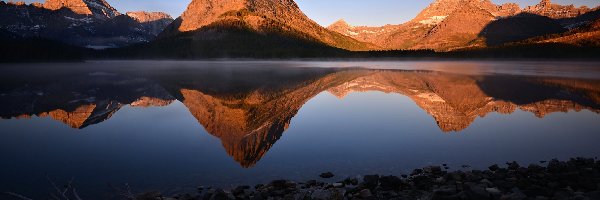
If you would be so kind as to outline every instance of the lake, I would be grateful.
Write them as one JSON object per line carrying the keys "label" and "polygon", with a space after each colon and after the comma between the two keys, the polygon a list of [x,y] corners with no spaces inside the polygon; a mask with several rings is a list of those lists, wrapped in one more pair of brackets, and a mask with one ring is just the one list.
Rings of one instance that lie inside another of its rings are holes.
{"label": "lake", "polygon": [[334,180],[369,174],[400,175],[425,166],[447,164],[451,170],[482,169],[494,164],[515,161],[526,164],[557,158],[564,159],[577,156],[596,157],[600,152],[600,63],[589,62],[511,61],[452,61],[388,62],[248,61],[92,61],[84,63],[50,64],[0,64],[0,155],[2,162],[0,169],[0,191],[8,191],[44,199],[53,190],[52,183],[65,184],[71,180],[84,200],[114,198],[119,188],[130,187],[135,192],[157,190],[168,194],[195,190],[199,186],[230,187],[234,185],[265,183],[275,179],[307,180],[318,179],[320,173],[330,171],[335,174]]}

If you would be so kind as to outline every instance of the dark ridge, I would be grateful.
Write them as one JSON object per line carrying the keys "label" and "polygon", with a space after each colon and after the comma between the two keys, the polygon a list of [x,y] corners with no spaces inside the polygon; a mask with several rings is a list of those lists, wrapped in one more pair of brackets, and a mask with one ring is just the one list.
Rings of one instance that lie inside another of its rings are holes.
{"label": "dark ridge", "polygon": [[[11,63],[12,62],[51,62],[74,61],[82,61],[84,57],[84,53],[86,49],[77,47],[51,40],[40,38],[19,38],[13,34],[11,39],[4,39],[0,38],[0,63],[5,62]],[[2,35],[4,31],[0,30],[0,35]]]}
{"label": "dark ridge", "polygon": [[[290,29],[276,21],[269,21],[269,23],[260,28],[264,31],[258,32],[250,28],[244,22],[235,20],[229,20],[211,24],[195,31],[178,33],[171,35],[160,35],[158,39],[148,44],[132,46],[127,48],[110,50],[105,52],[107,57],[136,58],[168,58],[187,59],[210,58],[289,58],[328,57],[337,57],[345,55],[348,51],[328,46],[303,33]],[[171,29],[176,26],[171,25],[168,29]],[[179,19],[173,23],[180,23]]]}
{"label": "dark ridge", "polygon": [[515,16],[496,20],[487,25],[479,35],[481,37],[485,38],[487,46],[493,46],[526,39],[543,35],[560,33],[568,30],[563,28],[558,22],[550,18],[543,16],[527,13],[523,13]]}
{"label": "dark ridge", "polygon": [[156,22],[140,23],[126,15],[120,15],[105,20],[97,19],[92,16],[78,14],[67,8],[63,8],[56,10],[51,10],[32,5],[20,4],[7,4],[3,2],[0,5],[0,27],[11,32],[15,35],[25,38],[43,38],[58,41],[72,45],[83,47],[90,46],[106,46],[121,47],[138,43],[148,42],[155,38],[157,33],[153,29],[161,23]]}

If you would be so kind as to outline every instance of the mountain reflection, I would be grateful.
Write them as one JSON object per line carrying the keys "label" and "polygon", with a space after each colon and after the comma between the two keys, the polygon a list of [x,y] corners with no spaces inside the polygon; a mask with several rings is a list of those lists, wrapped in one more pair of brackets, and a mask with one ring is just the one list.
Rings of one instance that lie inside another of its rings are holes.
{"label": "mountain reflection", "polygon": [[431,115],[443,132],[461,131],[470,126],[477,117],[483,117],[492,112],[510,114],[518,109],[532,113],[541,118],[550,113],[587,110],[600,114],[600,80],[502,75],[465,75],[427,71],[381,70],[318,68],[268,68],[205,68],[189,70],[175,70],[167,72],[148,72],[140,74],[95,72],[25,81],[13,81],[4,79],[0,93],[0,117],[7,119],[14,118],[49,117],[71,127],[80,129],[105,121],[125,105],[137,107],[166,106],[176,100],[182,102],[207,132],[219,138],[228,154],[244,167],[251,167],[257,163],[288,128],[291,120],[305,103],[322,92],[328,92],[342,99],[351,92],[377,91],[401,94],[410,98],[422,109]]}

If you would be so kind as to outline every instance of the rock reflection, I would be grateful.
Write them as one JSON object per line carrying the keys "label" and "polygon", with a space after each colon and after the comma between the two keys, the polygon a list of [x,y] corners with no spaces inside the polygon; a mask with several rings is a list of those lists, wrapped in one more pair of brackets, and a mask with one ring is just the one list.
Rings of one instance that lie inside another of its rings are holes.
{"label": "rock reflection", "polygon": [[422,109],[431,115],[443,132],[457,132],[466,129],[478,118],[494,112],[510,115],[518,109],[532,113],[541,118],[551,113],[587,110],[600,114],[600,81],[583,79],[500,75],[465,75],[440,72],[422,71],[312,68],[203,68],[169,73],[146,73],[142,75],[131,75],[115,73],[89,73],[65,79],[11,83],[4,83],[12,87],[0,90],[0,117],[8,118],[50,117],[71,127],[80,129],[105,121],[125,105],[137,107],[166,106],[177,100],[183,103],[207,132],[220,139],[226,151],[243,167],[252,167],[257,163],[288,128],[291,120],[306,102],[322,92],[328,92],[342,99],[351,92],[379,91],[404,95],[410,98]]}

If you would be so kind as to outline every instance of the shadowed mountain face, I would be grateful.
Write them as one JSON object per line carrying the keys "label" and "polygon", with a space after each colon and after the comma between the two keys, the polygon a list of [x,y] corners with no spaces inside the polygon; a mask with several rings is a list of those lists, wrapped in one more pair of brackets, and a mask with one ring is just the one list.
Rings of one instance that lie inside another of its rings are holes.
{"label": "shadowed mountain face", "polygon": [[494,21],[488,24],[485,28],[479,35],[480,37],[485,38],[486,44],[491,46],[503,44],[509,42],[522,40],[538,36],[565,32],[567,29],[563,27],[557,22],[548,17],[525,13],[526,14],[521,14],[511,17]]}
{"label": "shadowed mountain face", "polygon": [[72,72],[65,74],[41,74],[22,79],[13,79],[10,71],[1,75],[0,98],[0,117],[7,118],[49,117],[74,128],[84,128],[107,120],[122,107],[128,105],[136,107],[165,106],[176,100],[182,102],[196,120],[212,135],[220,139],[227,153],[243,167],[253,167],[283,135],[292,119],[306,102],[322,92],[328,92],[342,99],[351,92],[378,91],[407,96],[434,119],[442,132],[458,132],[467,128],[477,119],[491,113],[511,114],[518,109],[542,118],[551,113],[587,110],[600,114],[600,81],[569,78],[552,78],[506,75],[466,75],[427,71],[381,70],[320,68],[232,67],[208,67],[203,68],[172,70],[154,70],[142,73],[116,72]]}
{"label": "shadowed mountain face", "polygon": [[[48,0],[43,4],[35,3],[31,4],[15,3],[0,1],[0,30],[8,32],[22,38],[40,38],[53,40],[81,47],[96,48],[121,47],[133,44],[148,42],[152,40],[168,25],[173,21],[171,17],[163,13],[135,12],[125,15],[118,12],[104,0]],[[4,37],[0,34],[0,39],[12,39]]]}

